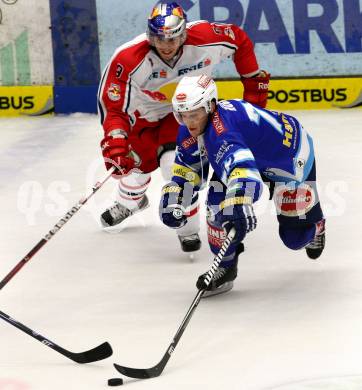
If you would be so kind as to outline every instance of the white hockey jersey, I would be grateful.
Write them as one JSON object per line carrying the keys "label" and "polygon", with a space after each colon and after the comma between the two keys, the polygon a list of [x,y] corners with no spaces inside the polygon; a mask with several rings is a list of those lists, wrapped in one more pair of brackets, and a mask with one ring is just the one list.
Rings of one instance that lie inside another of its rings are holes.
{"label": "white hockey jersey", "polygon": [[98,100],[98,106],[105,134],[114,129],[122,129],[128,132],[133,128],[137,128],[137,118],[143,119],[142,123],[159,121],[172,111],[171,99],[177,84],[184,75],[194,75],[206,74],[210,75],[214,66],[224,59],[231,58],[234,62],[239,75],[247,77],[259,73],[259,68],[255,55],[252,42],[244,31],[235,25],[212,23],[205,21],[198,21],[187,24],[187,38],[182,48],[182,54],[172,67],[161,59],[150,45],[145,33],[117,49],[104,71],[99,89]]}

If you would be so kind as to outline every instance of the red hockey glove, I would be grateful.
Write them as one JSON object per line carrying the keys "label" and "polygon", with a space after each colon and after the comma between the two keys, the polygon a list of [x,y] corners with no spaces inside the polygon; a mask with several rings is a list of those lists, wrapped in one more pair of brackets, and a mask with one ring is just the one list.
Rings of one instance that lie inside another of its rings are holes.
{"label": "red hockey glove", "polygon": [[259,106],[265,108],[267,103],[268,91],[269,86],[270,74],[262,70],[257,76],[249,78],[242,78],[241,80],[243,84],[244,88],[244,94],[243,99],[251,103]]}
{"label": "red hockey glove", "polygon": [[129,147],[127,138],[123,131],[119,130],[112,130],[101,142],[101,147],[103,156],[105,160],[105,165],[107,170],[111,169],[114,165],[117,169],[114,174],[117,175],[123,175],[128,173],[134,166],[134,160],[129,157]]}

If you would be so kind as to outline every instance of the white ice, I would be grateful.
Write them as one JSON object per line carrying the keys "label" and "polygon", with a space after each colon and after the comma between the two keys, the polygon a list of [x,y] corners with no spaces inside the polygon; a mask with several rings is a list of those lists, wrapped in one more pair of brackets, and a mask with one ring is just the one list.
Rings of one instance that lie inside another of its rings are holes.
{"label": "white ice", "polygon": [[[299,381],[337,377],[358,378],[344,389],[362,389],[362,374],[362,263],[361,248],[362,200],[362,109],[321,111],[293,111],[314,138],[317,158],[317,170],[321,201],[327,218],[327,242],[325,251],[319,261],[310,261],[302,251],[293,252],[284,247],[279,239],[273,207],[264,196],[258,207],[258,228],[246,239],[246,252],[240,257],[238,278],[231,293],[202,300],[162,375],[157,378],[145,381],[124,378],[124,385],[134,389],[180,390],[205,388],[209,390],[338,389],[332,385],[291,385]],[[135,367],[150,367],[161,359],[196,293],[195,284],[198,275],[208,269],[212,259],[208,248],[204,220],[201,231],[203,246],[193,263],[181,252],[174,232],[161,225],[157,214],[161,175],[155,172],[149,194],[153,205],[141,215],[136,216],[122,233],[113,235],[102,232],[98,223],[98,215],[112,200],[114,182],[110,180],[0,292],[0,309],[56,343],[74,352],[80,352],[108,340],[114,348],[114,355],[106,360],[88,365],[77,365],[0,319],[0,390],[14,390],[88,390],[105,389],[108,378],[120,376],[112,366],[114,362]],[[100,156],[99,143],[102,133],[96,115],[79,115],[39,118],[1,119],[0,124],[0,254],[0,281],[81,197],[90,192],[92,185],[106,174]]]}

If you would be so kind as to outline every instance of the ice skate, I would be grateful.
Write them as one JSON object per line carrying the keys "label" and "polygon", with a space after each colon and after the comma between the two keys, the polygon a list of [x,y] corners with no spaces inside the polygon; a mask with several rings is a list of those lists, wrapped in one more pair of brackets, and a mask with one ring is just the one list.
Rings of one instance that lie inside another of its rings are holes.
{"label": "ice skate", "polygon": [[317,259],[322,253],[324,249],[325,245],[325,219],[323,219],[316,224],[316,234],[314,238],[310,243],[306,245],[305,249],[307,254],[310,259]]}
{"label": "ice skate", "polygon": [[110,231],[110,228],[120,228],[123,222],[129,217],[149,207],[149,200],[145,194],[139,203],[137,208],[131,210],[124,206],[120,203],[116,201],[113,206],[109,208],[101,215],[100,220],[102,225],[105,229]]}
{"label": "ice skate", "polygon": [[193,252],[198,251],[201,247],[201,241],[198,234],[196,233],[194,234],[183,236],[178,236],[181,246],[182,251],[187,252]]}
{"label": "ice skate", "polygon": [[237,260],[233,266],[227,268],[221,267],[218,268],[211,282],[207,288],[205,284],[205,279],[207,272],[199,276],[196,285],[197,289],[205,289],[206,287],[206,291],[202,297],[207,297],[223,293],[230,291],[233,287],[233,282],[237,276]]}

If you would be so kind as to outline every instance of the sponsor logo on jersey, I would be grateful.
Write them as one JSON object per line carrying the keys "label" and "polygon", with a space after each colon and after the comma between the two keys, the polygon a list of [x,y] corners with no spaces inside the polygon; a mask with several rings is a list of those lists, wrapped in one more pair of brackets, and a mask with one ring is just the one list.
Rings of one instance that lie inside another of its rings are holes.
{"label": "sponsor logo on jersey", "polygon": [[285,115],[283,114],[281,114],[281,118],[285,129],[283,143],[286,147],[290,148],[291,144],[291,141],[293,137],[294,130],[292,126]]}
{"label": "sponsor logo on jersey", "polygon": [[219,35],[225,35],[229,37],[233,40],[235,40],[235,35],[232,29],[231,30],[231,25],[225,24],[216,23],[212,23],[212,27],[215,33]]}
{"label": "sponsor logo on jersey", "polygon": [[120,94],[120,85],[112,83],[108,89],[108,95],[109,99],[113,101],[117,101],[120,100],[121,95]]}
{"label": "sponsor logo on jersey", "polygon": [[157,70],[152,72],[151,75],[147,78],[150,80],[152,79],[167,78],[168,76],[167,70],[163,69],[159,70]]}
{"label": "sponsor logo on jersey", "polygon": [[201,69],[205,67],[210,65],[212,61],[210,60],[212,59],[208,58],[203,61],[201,61],[196,64],[190,65],[186,67],[179,69],[178,74],[178,76],[180,76],[196,70]]}
{"label": "sponsor logo on jersey", "polygon": [[225,140],[223,140],[223,144],[220,147],[218,151],[215,156],[215,160],[216,164],[219,164],[220,160],[224,157],[225,153],[234,145],[232,144],[227,144],[229,143]]}
{"label": "sponsor logo on jersey", "polygon": [[196,172],[195,172],[190,168],[177,164],[173,164],[172,169],[172,175],[175,176],[180,177],[186,180],[194,185],[198,185],[200,182],[200,178]]}
{"label": "sponsor logo on jersey", "polygon": [[142,90],[143,94],[144,93],[153,99],[153,100],[158,101],[167,101],[167,96],[162,93],[158,91]]}
{"label": "sponsor logo on jersey", "polygon": [[226,27],[224,30],[224,34],[233,40],[235,40],[235,35],[232,29],[230,28],[232,27]]}
{"label": "sponsor logo on jersey", "polygon": [[315,193],[313,187],[306,183],[304,183],[299,186],[293,189],[283,185],[276,189],[274,197],[276,206],[278,213],[285,216],[292,217],[299,216],[303,217],[315,204]]}
{"label": "sponsor logo on jersey", "polygon": [[181,144],[184,149],[188,149],[191,146],[195,144],[196,144],[197,140],[193,137],[191,136],[187,138],[181,143]]}
{"label": "sponsor logo on jersey", "polygon": [[229,177],[229,181],[236,179],[243,179],[248,178],[248,176],[249,170],[246,168],[236,168],[230,173]]}
{"label": "sponsor logo on jersey", "polygon": [[212,122],[215,130],[218,136],[219,136],[225,132],[226,130],[226,129],[218,113],[219,112],[214,112],[213,116],[212,117]]}
{"label": "sponsor logo on jersey", "polygon": [[306,161],[303,159],[299,158],[296,160],[296,164],[295,164],[299,169],[303,169],[305,167]]}
{"label": "sponsor logo on jersey", "polygon": [[124,69],[122,65],[119,63],[117,63],[116,72],[116,78],[120,78],[122,74]]}

